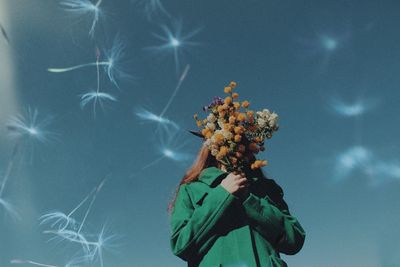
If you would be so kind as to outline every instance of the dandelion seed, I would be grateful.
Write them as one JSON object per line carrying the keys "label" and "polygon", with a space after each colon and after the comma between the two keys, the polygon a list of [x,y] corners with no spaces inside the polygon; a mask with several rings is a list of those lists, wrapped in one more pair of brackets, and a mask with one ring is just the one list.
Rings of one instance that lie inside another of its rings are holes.
{"label": "dandelion seed", "polygon": [[161,155],[161,156],[142,167],[142,170],[146,169],[154,165],[162,160],[166,158],[172,160],[176,162],[183,162],[189,160],[191,157],[191,155],[187,153],[181,151],[182,148],[188,144],[188,140],[182,140],[182,136],[180,136],[180,132],[176,131],[175,133],[169,133],[165,134],[161,133],[159,141],[156,147],[157,149],[157,153]]}
{"label": "dandelion seed", "polygon": [[92,38],[94,35],[96,24],[98,23],[101,12],[100,5],[101,4],[103,0],[98,0],[95,4],[88,0],[66,0],[61,2],[61,4],[65,9],[68,12],[79,15],[79,16],[84,15],[90,14],[93,16],[92,23],[89,33],[89,34]]}
{"label": "dandelion seed", "polygon": [[46,143],[49,139],[54,134],[46,130],[47,126],[49,125],[53,118],[49,116],[44,116],[43,118],[39,118],[39,114],[37,110],[28,108],[25,116],[21,115],[16,116],[11,118],[11,119],[7,125],[8,133],[17,140],[15,144],[9,161],[7,167],[6,171],[1,183],[0,192],[0,199],[2,198],[5,188],[9,179],[15,163],[21,149],[24,145],[28,146],[32,146],[36,140],[42,143]]}
{"label": "dandelion seed", "polygon": [[91,91],[82,95],[81,96],[81,103],[80,101],[81,108],[84,108],[88,103],[93,102],[93,108],[94,116],[96,116],[96,106],[98,103],[103,110],[104,108],[104,101],[112,101],[116,102],[117,100],[115,97],[110,94],[102,92]]}
{"label": "dandelion seed", "polygon": [[172,53],[174,60],[176,68],[176,74],[179,75],[180,69],[180,62],[184,52],[190,48],[188,47],[199,45],[199,43],[191,41],[191,38],[195,36],[201,29],[196,29],[186,34],[182,33],[182,21],[174,21],[172,29],[165,25],[160,25],[163,32],[162,34],[158,34],[152,33],[156,38],[162,42],[160,45],[147,47],[144,49],[152,51],[156,53]]}
{"label": "dandelion seed", "polygon": [[[173,92],[167,103],[160,114],[161,115],[157,115],[143,108],[138,108],[136,112],[135,113],[140,119],[144,120],[158,123],[158,126],[163,126],[166,131],[168,131],[168,125],[173,126],[177,131],[180,127],[174,122],[164,117],[165,114],[169,108],[171,104],[175,98],[181,86],[187,75],[191,65],[187,65],[184,70],[178,81],[178,83]],[[156,133],[158,132],[159,128],[157,127]]]}
{"label": "dandelion seed", "polygon": [[45,129],[53,120],[53,116],[46,115],[41,118],[39,117],[39,113],[37,109],[28,108],[25,115],[19,115],[12,117],[7,126],[8,131],[11,137],[15,137],[18,139],[27,139],[32,141],[36,140],[40,142],[45,143],[49,141],[49,137],[53,136],[55,134]]}
{"label": "dandelion seed", "polygon": [[109,49],[104,49],[103,54],[105,55],[105,59],[99,61],[99,56],[97,53],[97,61],[95,62],[86,63],[64,68],[48,68],[47,71],[54,73],[63,73],[76,70],[83,68],[90,67],[103,67],[104,71],[107,75],[109,80],[118,88],[119,88],[117,81],[117,79],[122,79],[131,80],[133,76],[125,72],[121,66],[121,61],[124,56],[125,44],[121,40],[118,34],[114,39],[112,47]]}
{"label": "dandelion seed", "polygon": [[33,261],[29,260],[15,259],[14,259],[9,262],[12,264],[29,264],[37,266],[48,267],[59,267],[55,265],[50,265],[46,264]]}

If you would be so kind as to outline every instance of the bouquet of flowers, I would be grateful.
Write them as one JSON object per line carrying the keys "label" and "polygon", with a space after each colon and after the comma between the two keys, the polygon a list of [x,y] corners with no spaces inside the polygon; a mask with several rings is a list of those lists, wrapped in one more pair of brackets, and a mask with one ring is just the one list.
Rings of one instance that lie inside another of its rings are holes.
{"label": "bouquet of flowers", "polygon": [[205,139],[205,144],[216,158],[220,162],[226,167],[227,171],[237,171],[241,172],[246,164],[250,165],[251,169],[260,168],[267,165],[267,160],[252,160],[248,157],[249,153],[257,154],[265,149],[264,140],[272,137],[273,133],[278,130],[278,115],[274,112],[270,112],[267,108],[260,111],[254,111],[249,109],[250,103],[246,100],[241,102],[237,101],[239,96],[237,92],[233,92],[237,85],[236,82],[231,82],[228,86],[224,88],[224,92],[229,95],[224,98],[215,97],[211,103],[203,108],[203,111],[209,112],[208,116],[204,119],[199,119],[198,114],[193,114],[200,131],[197,134]]}

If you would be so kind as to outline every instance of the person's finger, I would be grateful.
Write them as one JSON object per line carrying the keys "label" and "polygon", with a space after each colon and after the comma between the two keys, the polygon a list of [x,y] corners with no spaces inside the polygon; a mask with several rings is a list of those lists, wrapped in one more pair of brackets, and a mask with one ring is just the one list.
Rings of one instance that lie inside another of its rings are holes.
{"label": "person's finger", "polygon": [[242,185],[240,184],[245,184],[246,183],[247,185],[248,181],[247,178],[240,178],[238,181],[239,184]]}
{"label": "person's finger", "polygon": [[246,184],[241,185],[239,186],[239,190],[242,192],[248,192],[249,190],[249,186]]}

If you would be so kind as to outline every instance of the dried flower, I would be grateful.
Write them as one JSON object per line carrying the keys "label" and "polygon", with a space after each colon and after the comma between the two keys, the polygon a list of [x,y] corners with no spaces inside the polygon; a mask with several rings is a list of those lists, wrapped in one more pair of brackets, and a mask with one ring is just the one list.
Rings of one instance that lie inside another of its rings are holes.
{"label": "dried flower", "polygon": [[278,130],[278,115],[266,109],[259,111],[248,110],[250,103],[246,100],[242,102],[236,101],[232,101],[240,96],[237,92],[232,93],[232,90],[237,86],[236,82],[232,82],[224,88],[224,92],[229,95],[224,98],[215,96],[209,105],[203,107],[204,111],[209,113],[206,119],[200,120],[197,114],[194,115],[197,125],[201,128],[201,132],[206,140],[204,144],[208,147],[212,155],[219,161],[226,166],[228,171],[238,170],[242,171],[244,166],[249,164],[252,169],[260,168],[267,165],[266,160],[256,160],[250,163],[246,153],[249,152],[256,154],[265,150],[264,140],[272,137],[272,133]]}

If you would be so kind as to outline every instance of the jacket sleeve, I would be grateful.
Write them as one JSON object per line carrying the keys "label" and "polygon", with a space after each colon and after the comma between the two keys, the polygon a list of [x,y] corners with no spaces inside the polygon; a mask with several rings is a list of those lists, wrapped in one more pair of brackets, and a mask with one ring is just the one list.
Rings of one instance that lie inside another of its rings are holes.
{"label": "jacket sleeve", "polygon": [[[272,244],[278,251],[288,255],[292,255],[298,253],[301,249],[304,243],[306,234],[298,220],[290,214],[287,204],[282,198],[279,204],[280,209],[268,196],[268,195],[263,198],[259,197],[252,193],[250,193],[248,197],[244,200],[242,204],[247,215],[247,216],[254,226],[254,228],[268,240],[271,240]],[[283,197],[283,192],[281,194]]]}
{"label": "jacket sleeve", "polygon": [[235,197],[231,194],[220,184],[209,191],[207,197],[205,197],[201,206],[194,208],[192,204],[185,184],[180,186],[177,196],[174,208],[171,215],[171,225],[172,233],[170,242],[171,244],[172,252],[177,256],[186,261],[194,258],[203,253],[211,244],[215,238],[211,233],[213,228],[225,211],[233,202]]}

